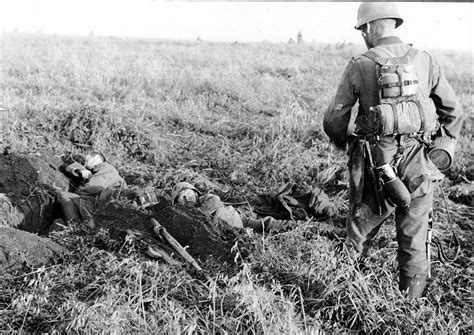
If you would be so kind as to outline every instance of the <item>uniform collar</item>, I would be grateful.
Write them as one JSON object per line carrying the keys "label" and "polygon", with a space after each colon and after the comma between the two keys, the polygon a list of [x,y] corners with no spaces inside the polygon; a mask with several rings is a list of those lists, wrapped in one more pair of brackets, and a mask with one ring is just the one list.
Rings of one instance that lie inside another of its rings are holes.
{"label": "uniform collar", "polygon": [[375,43],[375,46],[385,45],[390,44],[403,43],[399,37],[395,36],[389,36],[378,39]]}

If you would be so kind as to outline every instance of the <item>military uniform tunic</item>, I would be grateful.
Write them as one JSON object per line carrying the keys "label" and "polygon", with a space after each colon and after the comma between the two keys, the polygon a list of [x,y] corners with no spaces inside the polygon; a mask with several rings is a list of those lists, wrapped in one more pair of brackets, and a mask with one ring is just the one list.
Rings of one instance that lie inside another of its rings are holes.
{"label": "military uniform tunic", "polygon": [[[350,212],[347,221],[347,237],[345,243],[360,252],[367,251],[370,240],[375,236],[385,219],[395,210],[398,248],[398,259],[400,271],[409,276],[425,275],[428,267],[425,244],[428,226],[428,217],[433,201],[433,191],[435,183],[444,177],[427,157],[426,149],[418,139],[406,137],[400,143],[400,137],[394,136],[381,137],[378,143],[379,150],[374,153],[376,162],[392,163],[397,155],[397,172],[399,177],[407,187],[411,195],[411,202],[408,210],[392,207],[382,198],[384,212],[378,215],[374,194],[373,181],[363,175],[367,173],[364,164],[357,164],[357,159],[364,155],[362,149],[353,144],[357,136],[372,138],[375,131],[374,118],[369,109],[379,104],[376,67],[376,63],[367,57],[361,55],[352,59],[346,67],[335,96],[324,116],[323,126],[326,133],[337,147],[344,148],[349,144],[349,168],[352,180],[359,180],[363,187],[356,189],[357,183],[350,182]],[[432,99],[436,107],[436,111],[443,133],[455,139],[459,136],[462,124],[462,110],[453,91],[435,60],[429,53],[419,50],[413,61],[419,81],[419,94],[423,97]],[[394,36],[379,39],[373,49],[383,57],[403,57],[410,47]],[[358,112],[355,122],[354,135],[348,133],[352,107],[359,102]]]}

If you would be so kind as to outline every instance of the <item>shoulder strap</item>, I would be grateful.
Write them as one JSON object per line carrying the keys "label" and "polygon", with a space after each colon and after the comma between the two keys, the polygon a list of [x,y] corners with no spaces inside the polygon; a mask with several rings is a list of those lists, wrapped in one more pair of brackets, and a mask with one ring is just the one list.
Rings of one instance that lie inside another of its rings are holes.
{"label": "shoulder strap", "polygon": [[381,66],[382,66],[386,63],[386,59],[382,57],[381,57],[373,48],[360,55],[368,58],[377,64]]}
{"label": "shoulder strap", "polygon": [[379,53],[377,52],[375,47],[367,51],[360,56],[365,56],[381,66],[391,64],[399,64],[408,63],[412,61],[416,56],[420,52],[414,48],[410,44],[409,47],[405,55],[398,57],[395,56],[391,57],[381,57]]}
{"label": "shoulder strap", "polygon": [[406,57],[410,60],[414,59],[418,53],[419,51],[416,49],[412,47],[410,47],[405,55],[405,57]]}
{"label": "shoulder strap", "polygon": [[428,55],[429,61],[429,76],[428,80],[429,86],[430,91],[432,89],[434,85],[433,80],[433,62],[434,58],[432,54],[429,52],[425,50],[421,50],[427,55]]}

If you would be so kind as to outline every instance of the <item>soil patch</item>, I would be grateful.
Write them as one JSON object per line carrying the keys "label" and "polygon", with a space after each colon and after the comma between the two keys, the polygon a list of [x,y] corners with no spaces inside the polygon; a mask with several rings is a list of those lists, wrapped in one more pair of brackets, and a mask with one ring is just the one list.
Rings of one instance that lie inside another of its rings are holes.
{"label": "soil patch", "polygon": [[4,274],[4,273],[21,269],[24,266],[35,268],[47,263],[63,250],[62,248],[50,240],[18,229],[8,227],[0,226],[0,273]]}
{"label": "soil patch", "polygon": [[214,224],[210,218],[196,208],[188,207],[172,206],[168,199],[161,197],[160,203],[146,210],[136,210],[122,207],[116,204],[109,204],[99,209],[93,216],[94,223],[97,228],[108,229],[111,239],[123,240],[128,229],[134,229],[153,236],[153,227],[150,219],[155,218],[183,247],[187,247],[187,251],[194,257],[203,261],[211,257],[222,262],[232,263],[233,258],[231,249],[239,231],[225,225]]}
{"label": "soil patch", "polygon": [[59,207],[54,204],[55,193],[52,188],[52,186],[67,190],[69,187],[69,181],[58,169],[62,163],[60,158],[48,153],[39,153],[36,155],[21,155],[9,154],[0,156],[0,193],[6,194],[13,204],[21,210],[26,217],[17,228],[27,231],[37,233],[44,232],[54,219],[58,217],[61,213]]}
{"label": "soil patch", "polygon": [[[129,229],[137,230],[149,235],[154,235],[150,218],[154,218],[183,246],[188,247],[188,252],[194,257],[204,261],[211,257],[224,262],[231,262],[232,258],[231,251],[237,231],[225,225],[213,224],[211,219],[196,208],[172,206],[168,199],[161,197],[158,204],[145,211],[116,203],[104,204],[94,211],[93,220],[96,233],[101,228],[107,231],[112,239],[119,241],[123,241]],[[0,156],[0,193],[5,193],[13,204],[24,214],[25,218],[17,228],[26,231],[37,233],[46,233],[53,220],[61,216],[61,211],[56,201],[54,186],[65,190],[69,190],[70,180],[59,171],[63,161],[58,157],[45,153],[44,154],[20,156],[12,154]],[[22,246],[28,244],[28,235],[22,235],[21,230],[2,236],[4,255],[17,255],[16,249],[10,249],[15,245],[17,240],[21,240],[17,245]],[[39,242],[35,240],[30,243],[33,251],[29,257],[38,256],[37,262],[31,258],[28,262],[32,264],[43,263],[44,259],[50,256],[49,248],[38,247]],[[18,258],[8,256],[4,256],[5,262],[9,259],[13,260]]]}

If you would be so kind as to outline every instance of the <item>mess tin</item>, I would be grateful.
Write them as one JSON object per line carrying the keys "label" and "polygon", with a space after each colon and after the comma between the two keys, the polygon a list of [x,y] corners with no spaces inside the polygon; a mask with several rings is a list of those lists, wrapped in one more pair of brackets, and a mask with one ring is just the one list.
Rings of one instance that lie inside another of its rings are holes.
{"label": "mess tin", "polygon": [[138,192],[135,200],[137,204],[143,208],[146,208],[155,205],[160,202],[159,201],[154,188],[147,188],[143,189]]}

